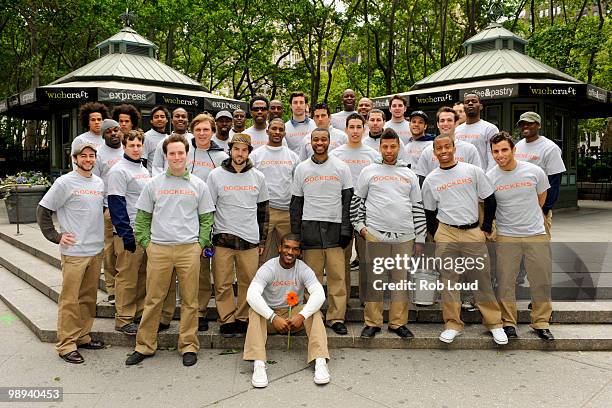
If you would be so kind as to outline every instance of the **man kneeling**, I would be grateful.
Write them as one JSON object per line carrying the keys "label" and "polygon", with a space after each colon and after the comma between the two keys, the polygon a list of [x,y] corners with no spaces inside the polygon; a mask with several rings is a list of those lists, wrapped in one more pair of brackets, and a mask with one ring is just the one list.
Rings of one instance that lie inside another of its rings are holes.
{"label": "man kneeling", "polygon": [[[327,384],[331,380],[326,361],[329,357],[326,334],[320,309],[325,299],[325,293],[313,270],[297,258],[300,254],[300,238],[294,234],[286,234],[281,240],[279,251],[280,256],[269,260],[259,268],[248,289],[247,301],[250,306],[248,326],[245,343],[243,360],[254,361],[254,370],[252,378],[252,386],[262,388],[268,385],[265,362],[266,358],[265,346],[268,332],[284,334],[290,330],[293,334],[305,328],[308,339],[308,363],[316,359],[314,379],[315,384]],[[288,315],[287,294],[292,291],[298,295],[299,303],[292,308],[290,319]],[[310,296],[307,302],[303,304],[304,289],[308,290]]]}

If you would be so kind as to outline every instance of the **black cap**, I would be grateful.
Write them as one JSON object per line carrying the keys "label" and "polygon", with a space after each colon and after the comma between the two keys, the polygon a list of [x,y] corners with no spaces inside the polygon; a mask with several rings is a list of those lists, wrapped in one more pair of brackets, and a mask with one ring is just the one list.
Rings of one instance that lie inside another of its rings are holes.
{"label": "black cap", "polygon": [[409,120],[416,116],[421,117],[427,124],[429,121],[428,115],[423,111],[421,110],[417,110],[410,113]]}

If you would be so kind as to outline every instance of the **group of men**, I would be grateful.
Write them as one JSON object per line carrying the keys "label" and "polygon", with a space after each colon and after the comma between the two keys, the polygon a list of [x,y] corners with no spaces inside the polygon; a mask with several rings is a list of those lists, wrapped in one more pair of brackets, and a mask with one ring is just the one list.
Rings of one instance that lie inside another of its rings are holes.
{"label": "group of men", "polygon": [[[343,95],[344,110],[332,115],[327,104],[315,104],[308,115],[308,97],[300,91],[290,95],[291,119],[283,122],[283,103],[257,95],[248,106],[254,125],[245,129],[246,111],[197,114],[191,121],[183,107],[170,112],[162,105],[151,109],[151,131],[141,131],[139,110],[126,104],[114,108],[110,117],[104,104],[90,102],[81,108],[82,121],[90,130],[74,139],[72,146],[73,171],[57,179],[38,207],[38,221],[46,238],[61,245],[63,286],[59,301],[57,353],[68,363],[83,363],[79,348],[99,349],[105,346],[88,335],[95,315],[97,282],[102,262],[110,301],[116,305],[115,330],[137,337],[135,350],[126,361],[127,365],[137,364],[157,351],[157,333],[168,328],[175,310],[177,279],[181,306],[178,348],[185,366],[195,365],[199,348],[198,331],[208,330],[207,309],[212,294],[211,273],[221,336],[245,338],[244,360],[254,360],[253,386],[267,386],[265,347],[267,333],[306,330],[309,337],[308,362],[315,361],[315,384],[329,383],[326,325],[341,336],[349,333],[344,322],[350,291],[350,261],[354,244],[359,257],[360,297],[365,304],[363,338],[373,338],[383,325],[383,297],[363,296],[370,254],[382,248],[386,257],[421,255],[424,241],[435,241],[435,256],[484,258],[482,267],[466,271],[465,280],[479,283],[473,294],[484,323],[498,345],[518,336],[514,285],[522,258],[532,290],[532,327],[542,339],[554,339],[547,326],[551,313],[549,248],[551,210],[558,194],[560,174],[565,171],[558,146],[538,133],[542,121],[534,111],[523,114],[517,124],[524,138],[516,145],[509,135],[479,117],[482,109],[478,95],[466,95],[462,105],[440,108],[436,115],[437,137],[425,133],[431,119],[424,111],[414,111],[405,119],[407,103],[401,95],[390,99],[391,121],[381,110],[373,109],[371,100],[362,97],[355,112],[355,92],[347,89]],[[444,327],[439,340],[449,343],[462,333],[459,293],[452,288],[461,275],[447,266],[440,268]],[[391,298],[388,329],[403,339],[415,337],[408,327],[408,300]],[[497,296],[492,286],[485,240],[494,239],[497,230]],[[285,295],[296,291],[299,300],[292,316]],[[391,271],[392,280],[410,273],[406,268]],[[51,217],[57,211],[61,232],[56,231]],[[326,316],[318,311],[327,299]],[[462,109],[467,121],[458,126]],[[172,122],[172,133],[167,135],[167,123]]]}

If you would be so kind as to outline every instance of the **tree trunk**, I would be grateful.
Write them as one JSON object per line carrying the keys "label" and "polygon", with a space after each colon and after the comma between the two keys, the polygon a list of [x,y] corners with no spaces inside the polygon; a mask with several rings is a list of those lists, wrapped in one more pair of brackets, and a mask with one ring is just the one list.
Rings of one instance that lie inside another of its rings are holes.
{"label": "tree trunk", "polygon": [[166,53],[165,64],[171,67],[173,66],[173,61],[175,57],[175,48],[176,46],[174,38],[175,34],[175,25],[171,25],[169,29],[166,45],[167,52]]}

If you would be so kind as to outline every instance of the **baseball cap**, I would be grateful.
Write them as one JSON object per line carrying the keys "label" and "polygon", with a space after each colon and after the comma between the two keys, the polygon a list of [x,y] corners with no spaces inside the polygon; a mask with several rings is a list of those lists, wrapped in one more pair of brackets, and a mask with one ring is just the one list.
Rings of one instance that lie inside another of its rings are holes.
{"label": "baseball cap", "polygon": [[536,122],[541,125],[541,119],[540,115],[534,112],[530,111],[529,111],[520,115],[518,122],[516,124],[517,127],[521,125],[519,124],[524,121],[525,122],[532,122],[530,123]]}
{"label": "baseball cap", "polygon": [[72,156],[75,156],[81,154],[84,149],[88,148],[92,149],[97,154],[97,150],[96,145],[95,145],[91,143],[84,143],[80,144],[77,144],[72,150]]}
{"label": "baseball cap", "polygon": [[112,128],[119,127],[119,123],[112,119],[104,119],[101,126],[101,134],[103,135],[105,131]]}
{"label": "baseball cap", "polygon": [[215,117],[215,120],[217,120],[223,117],[230,119],[230,120],[234,118],[233,117],[232,115],[229,111],[225,110],[222,110],[217,113]]}
{"label": "baseball cap", "polygon": [[421,117],[427,124],[429,121],[428,115],[424,112],[425,111],[420,110],[412,111],[409,117],[409,120],[416,116]]}
{"label": "baseball cap", "polygon": [[228,143],[228,147],[231,149],[234,143],[242,143],[248,146],[250,151],[254,150],[251,144],[251,136],[245,133],[236,133],[238,134],[234,134],[230,142]]}

